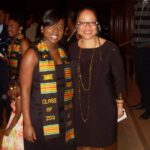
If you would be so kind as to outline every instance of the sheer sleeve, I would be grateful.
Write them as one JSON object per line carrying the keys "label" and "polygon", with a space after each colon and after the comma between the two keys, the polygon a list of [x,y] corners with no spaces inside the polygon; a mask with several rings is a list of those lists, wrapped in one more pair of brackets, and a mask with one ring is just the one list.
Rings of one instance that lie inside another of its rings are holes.
{"label": "sheer sleeve", "polygon": [[115,46],[113,47],[111,53],[112,51],[111,59],[111,63],[110,61],[111,66],[111,70],[113,78],[115,88],[116,92],[116,99],[124,100],[125,99],[126,91],[125,76],[124,66],[122,57],[119,50],[117,46],[113,45]]}

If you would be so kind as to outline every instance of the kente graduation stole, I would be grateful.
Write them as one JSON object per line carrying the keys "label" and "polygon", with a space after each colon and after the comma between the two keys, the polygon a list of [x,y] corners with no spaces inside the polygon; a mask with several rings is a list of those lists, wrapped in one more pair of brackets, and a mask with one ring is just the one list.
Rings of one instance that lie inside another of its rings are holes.
{"label": "kente graduation stole", "polygon": [[[49,53],[46,43],[42,40],[41,42],[37,44],[38,53],[39,57],[39,63],[40,83],[40,88],[41,100],[43,116],[43,132],[46,139],[50,139],[58,137],[60,134],[59,114],[58,104],[57,95],[57,88],[55,64]],[[64,64],[65,87],[64,98],[64,106],[65,116],[64,120],[66,129],[65,139],[67,143],[69,141],[74,138],[74,132],[72,118],[72,103],[73,91],[71,73],[70,65],[67,61],[67,58],[63,50],[64,49],[58,48],[59,53],[62,60]]]}
{"label": "kente graduation stole", "polygon": [[10,55],[10,60],[9,58],[10,62],[10,65],[12,69],[16,69],[17,71],[19,62],[21,56],[20,47],[21,40],[22,40],[24,36],[21,34],[20,34],[16,37],[18,38],[15,38],[9,46],[8,50]]}

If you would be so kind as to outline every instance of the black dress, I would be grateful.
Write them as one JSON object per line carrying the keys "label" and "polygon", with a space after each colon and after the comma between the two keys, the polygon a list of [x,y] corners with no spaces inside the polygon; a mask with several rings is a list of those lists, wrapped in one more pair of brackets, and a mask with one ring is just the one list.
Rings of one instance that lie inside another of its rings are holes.
{"label": "black dress", "polygon": [[[111,41],[106,41],[102,46],[94,49],[82,49],[80,63],[80,70],[82,78],[82,84],[87,88],[91,84],[90,92],[83,90],[83,88],[79,79],[78,73],[79,53],[80,49],[76,42],[68,49],[71,53],[71,62],[73,73],[74,86],[75,90],[74,105],[75,132],[77,146],[101,147],[105,147],[111,145],[116,141],[117,137],[117,107],[115,99],[116,99],[116,93],[121,93],[125,90],[124,73],[123,65],[120,53],[117,47]],[[93,61],[91,67],[91,82],[89,76],[90,69],[90,65],[92,56],[93,54]],[[79,85],[80,82],[80,93],[79,92]],[[85,122],[82,120],[86,120]]]}
{"label": "black dress", "polygon": [[45,141],[45,139],[43,134],[42,117],[42,111],[40,99],[40,85],[39,68],[40,67],[36,66],[33,74],[32,88],[30,102],[30,108],[31,112],[30,112],[32,124],[36,132],[36,134],[37,140],[33,143],[30,142],[26,140],[24,140],[25,148],[25,150],[73,150],[73,144],[67,144],[65,141],[65,136],[64,117],[64,100],[63,102],[64,96],[65,83],[64,74],[64,65],[62,64],[60,65],[56,65],[56,70],[57,86],[58,96],[59,112],[60,132],[60,137],[58,138],[53,139],[49,141]]}

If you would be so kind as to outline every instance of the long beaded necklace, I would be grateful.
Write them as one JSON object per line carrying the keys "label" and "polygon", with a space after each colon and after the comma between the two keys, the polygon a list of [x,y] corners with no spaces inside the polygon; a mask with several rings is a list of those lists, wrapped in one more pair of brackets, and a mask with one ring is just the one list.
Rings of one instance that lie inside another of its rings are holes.
{"label": "long beaded necklace", "polygon": [[[90,93],[91,89],[91,84],[92,68],[93,60],[95,52],[95,47],[92,51],[92,54],[90,62],[89,71],[89,78],[88,85],[86,88],[83,82],[83,78],[81,74],[81,70],[80,63],[81,55],[82,51],[80,47],[78,62],[78,88],[79,100],[79,104],[81,115],[81,117],[84,123],[88,121],[89,113],[90,109],[91,97]],[[82,88],[85,92],[88,92],[88,96],[87,107],[87,113],[85,114],[83,113],[83,109],[81,101],[81,86]]]}

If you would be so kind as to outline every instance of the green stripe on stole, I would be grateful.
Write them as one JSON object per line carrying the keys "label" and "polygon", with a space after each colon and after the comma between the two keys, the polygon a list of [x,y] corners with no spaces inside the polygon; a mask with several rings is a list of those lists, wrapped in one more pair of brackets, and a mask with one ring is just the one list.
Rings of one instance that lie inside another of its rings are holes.
{"label": "green stripe on stole", "polygon": [[[39,65],[40,83],[40,87],[41,99],[43,115],[43,129],[44,135],[46,139],[50,139],[58,137],[60,133],[59,122],[58,102],[57,99],[57,87],[55,70],[55,66],[54,62],[50,56],[48,50],[42,47],[42,49],[38,49],[39,56]],[[73,91],[71,73],[70,65],[67,61],[67,58],[64,52],[61,48],[58,48],[59,53],[62,60],[64,64],[65,87],[64,98],[64,104],[65,118],[64,118],[66,126],[66,133],[65,138],[66,142],[71,141],[69,140],[74,139],[74,132],[72,118],[72,103]],[[37,48],[39,47],[37,44]]]}
{"label": "green stripe on stole", "polygon": [[8,49],[10,57],[9,59],[11,68],[16,69],[16,72],[19,66],[17,65],[19,65],[19,61],[21,56],[20,51],[20,47],[21,41],[23,37],[23,35],[22,34],[18,35],[21,37],[18,37],[11,42],[13,43],[10,44]]}

